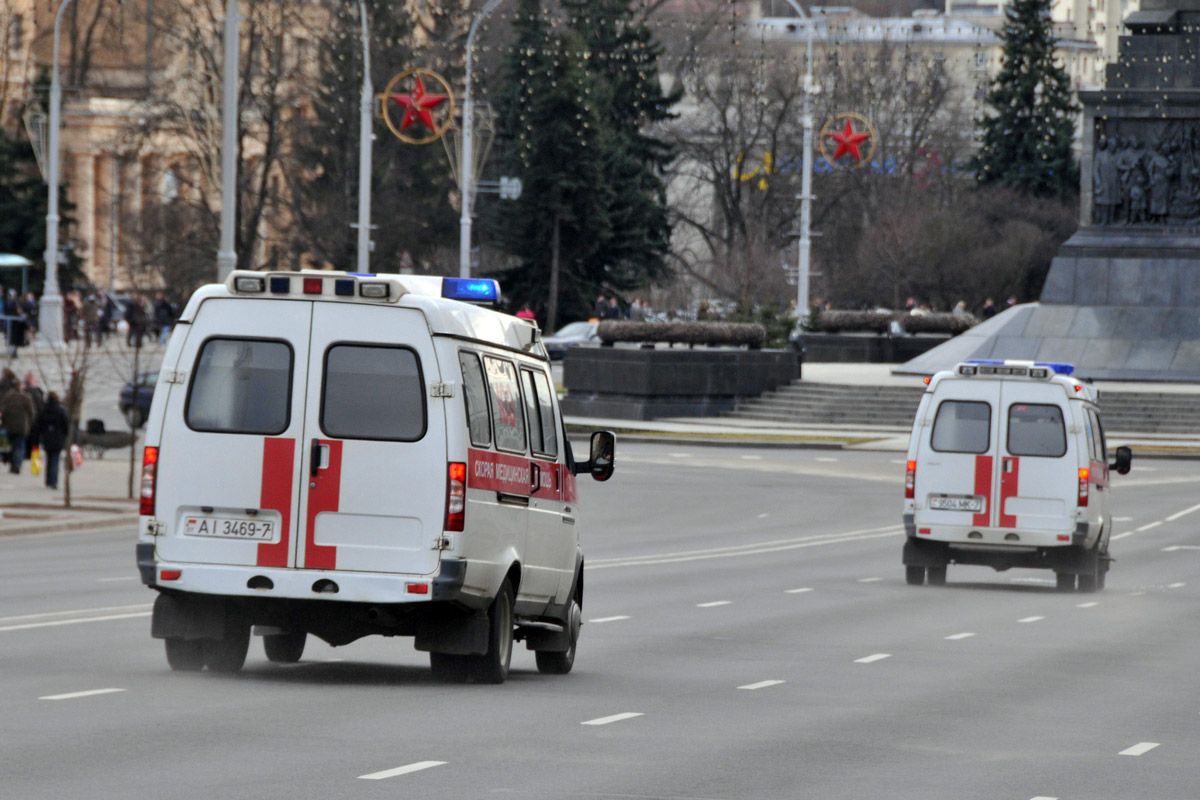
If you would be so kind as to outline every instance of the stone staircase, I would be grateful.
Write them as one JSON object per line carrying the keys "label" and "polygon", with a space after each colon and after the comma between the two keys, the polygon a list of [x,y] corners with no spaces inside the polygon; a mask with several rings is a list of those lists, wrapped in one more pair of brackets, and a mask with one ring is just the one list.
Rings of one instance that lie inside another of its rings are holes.
{"label": "stone staircase", "polygon": [[[850,385],[796,381],[777,390],[740,404],[729,416],[750,421],[780,422],[798,425],[838,426],[851,428],[890,427],[910,430],[923,390],[923,386],[888,386]],[[1200,435],[1200,393],[1140,392],[1101,391],[1101,405],[1106,429],[1112,432]]]}

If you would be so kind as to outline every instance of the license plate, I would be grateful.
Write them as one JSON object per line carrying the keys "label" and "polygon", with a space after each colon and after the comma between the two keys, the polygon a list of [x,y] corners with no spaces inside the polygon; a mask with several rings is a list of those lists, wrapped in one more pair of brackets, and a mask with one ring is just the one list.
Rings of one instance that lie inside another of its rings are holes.
{"label": "license plate", "polygon": [[931,509],[938,510],[959,511],[979,513],[983,511],[983,500],[982,496],[952,495],[931,495],[929,499],[929,505]]}
{"label": "license plate", "polygon": [[275,521],[245,517],[217,516],[189,516],[184,519],[184,535],[263,541],[275,539]]}

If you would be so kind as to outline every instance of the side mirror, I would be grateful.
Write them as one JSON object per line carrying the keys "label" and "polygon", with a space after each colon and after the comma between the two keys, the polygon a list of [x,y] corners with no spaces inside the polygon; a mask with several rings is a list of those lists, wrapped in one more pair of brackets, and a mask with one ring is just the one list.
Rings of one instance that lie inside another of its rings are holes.
{"label": "side mirror", "polygon": [[598,481],[606,481],[613,475],[615,464],[615,449],[616,435],[610,431],[597,431],[592,434],[590,458],[587,466],[593,478]]}
{"label": "side mirror", "polygon": [[1127,446],[1121,446],[1116,449],[1115,454],[1115,461],[1109,466],[1121,475],[1125,475],[1129,473],[1131,469],[1132,459],[1132,450]]}

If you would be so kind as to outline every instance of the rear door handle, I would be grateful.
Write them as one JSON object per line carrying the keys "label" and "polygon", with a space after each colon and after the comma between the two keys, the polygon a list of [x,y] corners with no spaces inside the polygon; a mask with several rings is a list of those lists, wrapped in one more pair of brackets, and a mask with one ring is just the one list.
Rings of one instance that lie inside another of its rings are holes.
{"label": "rear door handle", "polygon": [[319,472],[323,467],[322,461],[324,453],[327,449],[327,445],[322,445],[318,438],[314,438],[311,443],[310,452],[310,475],[314,477],[318,476]]}
{"label": "rear door handle", "polygon": [[530,502],[530,498],[526,496],[497,491],[497,499],[499,503],[509,505],[528,507]]}
{"label": "rear door handle", "polygon": [[537,493],[540,488],[540,482],[541,469],[537,463],[531,462],[531,495]]}

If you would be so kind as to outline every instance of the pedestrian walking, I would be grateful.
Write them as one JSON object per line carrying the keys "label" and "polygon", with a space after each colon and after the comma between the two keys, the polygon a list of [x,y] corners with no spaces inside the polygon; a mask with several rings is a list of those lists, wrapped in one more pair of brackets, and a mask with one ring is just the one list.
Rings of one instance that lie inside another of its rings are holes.
{"label": "pedestrian walking", "polygon": [[34,410],[34,429],[27,438],[24,453],[26,459],[30,458],[34,449],[39,443],[37,432],[37,422],[40,418],[46,402],[45,395],[41,388],[37,385],[37,381],[33,372],[29,370],[24,377],[22,390],[31,400]]}
{"label": "pedestrian walking", "polygon": [[153,309],[153,320],[160,344],[165,345],[168,339],[175,320],[176,312],[173,304],[167,300],[164,293],[160,291],[156,293]]}
{"label": "pedestrian walking", "polygon": [[69,417],[56,392],[51,392],[47,395],[46,402],[38,421],[37,432],[45,458],[45,485],[51,489],[57,489],[59,468],[62,452],[65,447],[69,426]]}
{"label": "pedestrian walking", "polygon": [[[9,472],[18,475],[25,455],[25,441],[32,429],[34,421],[34,406],[32,401],[16,382],[13,373],[13,384],[0,397],[0,418],[7,432],[10,447]],[[5,373],[11,373],[10,369]]]}
{"label": "pedestrian walking", "polygon": [[144,300],[140,295],[135,294],[131,299],[126,315],[128,326],[126,337],[127,346],[141,349],[143,338],[146,332],[148,321]]}

